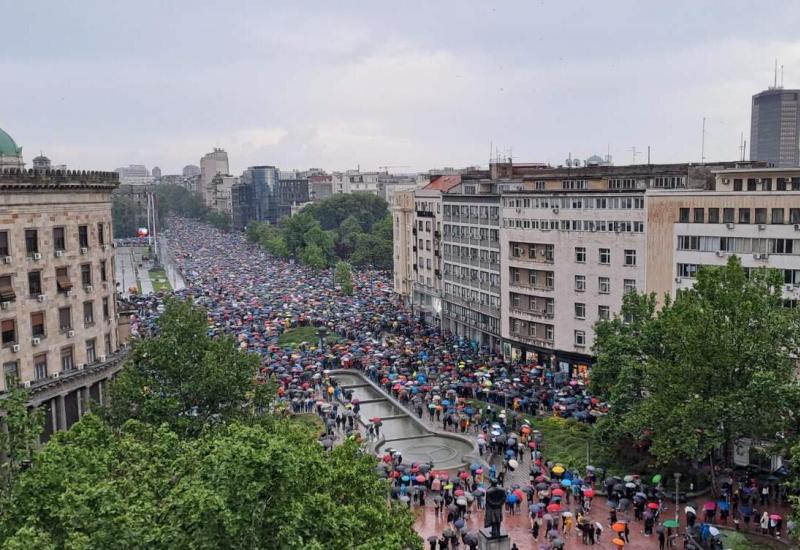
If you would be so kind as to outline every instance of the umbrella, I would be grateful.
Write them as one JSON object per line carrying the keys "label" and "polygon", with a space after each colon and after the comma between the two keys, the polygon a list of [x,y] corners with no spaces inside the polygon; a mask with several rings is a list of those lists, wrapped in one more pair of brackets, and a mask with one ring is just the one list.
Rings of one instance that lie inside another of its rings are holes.
{"label": "umbrella", "polygon": [[564,495],[564,491],[562,489],[558,488],[556,489],[554,489],[551,494],[554,496],[562,496]]}
{"label": "umbrella", "polygon": [[565,479],[561,481],[561,485],[564,487],[569,487],[572,485],[572,481],[569,479]]}
{"label": "umbrella", "polygon": [[572,512],[566,511],[565,511],[561,513],[562,517],[571,517],[573,516]]}
{"label": "umbrella", "polygon": [[712,536],[716,536],[720,533],[718,528],[711,526],[713,527],[709,527],[709,534]]}
{"label": "umbrella", "polygon": [[614,523],[611,527],[613,531],[617,533],[621,533],[625,531],[625,524],[620,522],[616,522],[618,523]]}
{"label": "umbrella", "polygon": [[657,474],[653,476],[651,480],[653,484],[657,484],[662,480],[662,476],[661,474]]}
{"label": "umbrella", "polygon": [[424,475],[419,475],[416,477],[416,481],[420,483],[424,483],[426,479]]}
{"label": "umbrella", "polygon": [[621,548],[625,546],[625,542],[622,539],[618,538],[613,538],[611,542],[615,545]]}
{"label": "umbrella", "polygon": [[713,501],[707,501],[703,506],[704,511],[709,511],[717,509],[716,508],[716,503]]}
{"label": "umbrella", "polygon": [[782,516],[778,514],[771,514],[770,516],[769,514],[769,519],[774,520],[781,520],[782,518]]}
{"label": "umbrella", "polygon": [[625,487],[629,489],[633,489],[636,488],[636,484],[632,482],[629,482],[625,484]]}
{"label": "umbrella", "polygon": [[509,460],[508,464],[511,469],[516,469],[518,466],[519,465],[517,461],[513,459],[512,459],[510,460]]}
{"label": "umbrella", "polygon": [[564,473],[565,471],[564,467],[559,465],[557,465],[552,468],[552,472],[557,475],[560,475]]}
{"label": "umbrella", "polygon": [[634,476],[630,475],[626,475],[625,477],[624,475],[623,481],[627,483],[630,482],[631,482],[634,480]]}
{"label": "umbrella", "polygon": [[663,522],[663,525],[668,528],[676,528],[679,526],[679,522],[674,519],[670,519]]}
{"label": "umbrella", "polygon": [[560,512],[561,508],[561,505],[557,503],[552,503],[547,506],[546,510],[549,512],[554,513]]}
{"label": "umbrella", "polygon": [[685,513],[687,514],[691,513],[692,514],[697,515],[697,513],[696,509],[691,506],[686,506],[684,509]]}
{"label": "umbrella", "polygon": [[594,495],[594,489],[590,487],[586,487],[588,488],[584,488],[583,493],[587,498],[592,498]]}
{"label": "umbrella", "polygon": [[651,502],[647,504],[647,507],[652,510],[658,510],[659,508],[659,504],[656,502]]}

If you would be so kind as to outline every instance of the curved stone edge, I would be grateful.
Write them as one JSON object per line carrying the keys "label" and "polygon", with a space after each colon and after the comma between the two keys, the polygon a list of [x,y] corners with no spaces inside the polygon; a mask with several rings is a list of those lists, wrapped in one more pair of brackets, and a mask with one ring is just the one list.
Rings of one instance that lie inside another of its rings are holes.
{"label": "curved stone edge", "polygon": [[[406,413],[409,419],[422,428],[426,432],[438,436],[462,441],[472,448],[472,452],[464,455],[462,467],[473,463],[480,463],[484,468],[484,470],[488,470],[490,466],[480,455],[478,449],[477,440],[472,438],[430,427],[415,416],[409,409],[360,371],[355,369],[337,369],[329,371],[329,376],[335,379],[337,374],[354,374],[387,398],[387,400]],[[375,454],[378,447],[385,442],[385,437],[382,433],[378,439],[369,445],[369,449],[372,454]],[[451,471],[461,470],[460,467],[456,469],[450,468],[444,470]],[[362,425],[366,425],[359,416],[359,421]]]}

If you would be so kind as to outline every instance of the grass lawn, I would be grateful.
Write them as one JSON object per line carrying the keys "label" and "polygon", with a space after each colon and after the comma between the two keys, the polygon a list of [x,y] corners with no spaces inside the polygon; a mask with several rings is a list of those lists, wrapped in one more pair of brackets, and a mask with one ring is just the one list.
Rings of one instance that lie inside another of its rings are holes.
{"label": "grass lawn", "polygon": [[[586,423],[555,417],[536,417],[529,415],[524,415],[530,422],[533,428],[540,431],[543,436],[543,443],[542,450],[546,459],[561,463],[568,467],[575,467],[583,470],[587,464],[587,442],[592,440],[592,426]],[[605,468],[609,474],[619,474],[624,475],[631,473],[629,467],[593,442],[588,446],[589,456],[589,463],[597,467]],[[482,408],[486,406],[485,402],[477,400],[472,400],[473,406]]]}
{"label": "grass lawn", "polygon": [[[278,340],[278,344],[282,346],[293,346],[305,342],[310,344],[314,344],[318,341],[317,328],[310,326],[306,326],[288,330],[281,335]],[[337,342],[342,339],[337,333],[329,333],[326,339],[327,344],[332,344]]]}
{"label": "grass lawn", "polygon": [[773,547],[767,545],[754,542],[752,542],[741,533],[728,530],[721,530],[723,534],[724,547],[733,550],[769,550]]}
{"label": "grass lawn", "polygon": [[155,293],[164,292],[168,292],[171,290],[171,286],[166,275],[165,271],[161,269],[154,268],[149,271],[149,274],[153,287]]}

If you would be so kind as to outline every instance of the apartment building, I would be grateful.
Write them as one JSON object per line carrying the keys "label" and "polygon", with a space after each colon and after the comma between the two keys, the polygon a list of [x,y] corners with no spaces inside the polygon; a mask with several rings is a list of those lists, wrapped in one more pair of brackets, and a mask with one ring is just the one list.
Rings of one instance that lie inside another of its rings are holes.
{"label": "apartment building", "polygon": [[389,206],[393,220],[393,262],[394,292],[406,303],[410,303],[412,294],[412,284],[415,273],[412,268],[412,247],[416,237],[412,232],[414,225],[414,191],[406,191],[395,194],[393,203]]}
{"label": "apartment building", "polygon": [[764,267],[782,270],[784,278],[784,294],[787,300],[800,300],[800,182],[800,168],[740,168],[714,171],[714,186],[706,190],[674,190],[647,193],[647,271],[646,290],[662,296],[693,285],[698,269],[702,266],[724,265],[731,254],[739,256],[744,267],[752,269]]}
{"label": "apartment building", "polygon": [[45,439],[56,430],[69,428],[88,409],[90,401],[105,402],[107,383],[122,366],[115,300],[114,255],[112,235],[111,194],[118,184],[119,174],[112,172],[8,170],[0,172],[0,318],[1,331],[0,360],[3,371],[0,389],[5,392],[18,383],[30,389],[30,404],[46,409]]}

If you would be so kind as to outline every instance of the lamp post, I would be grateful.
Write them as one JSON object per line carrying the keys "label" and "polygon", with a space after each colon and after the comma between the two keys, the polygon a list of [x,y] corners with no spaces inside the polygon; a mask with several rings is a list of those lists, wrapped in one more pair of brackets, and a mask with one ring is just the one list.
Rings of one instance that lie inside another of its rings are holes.
{"label": "lamp post", "polygon": [[322,326],[317,329],[317,333],[319,340],[319,350],[324,351],[325,342],[328,332],[328,328]]}
{"label": "lamp post", "polygon": [[679,481],[682,473],[677,472],[674,473],[675,479],[675,521],[678,522],[679,498]]}

